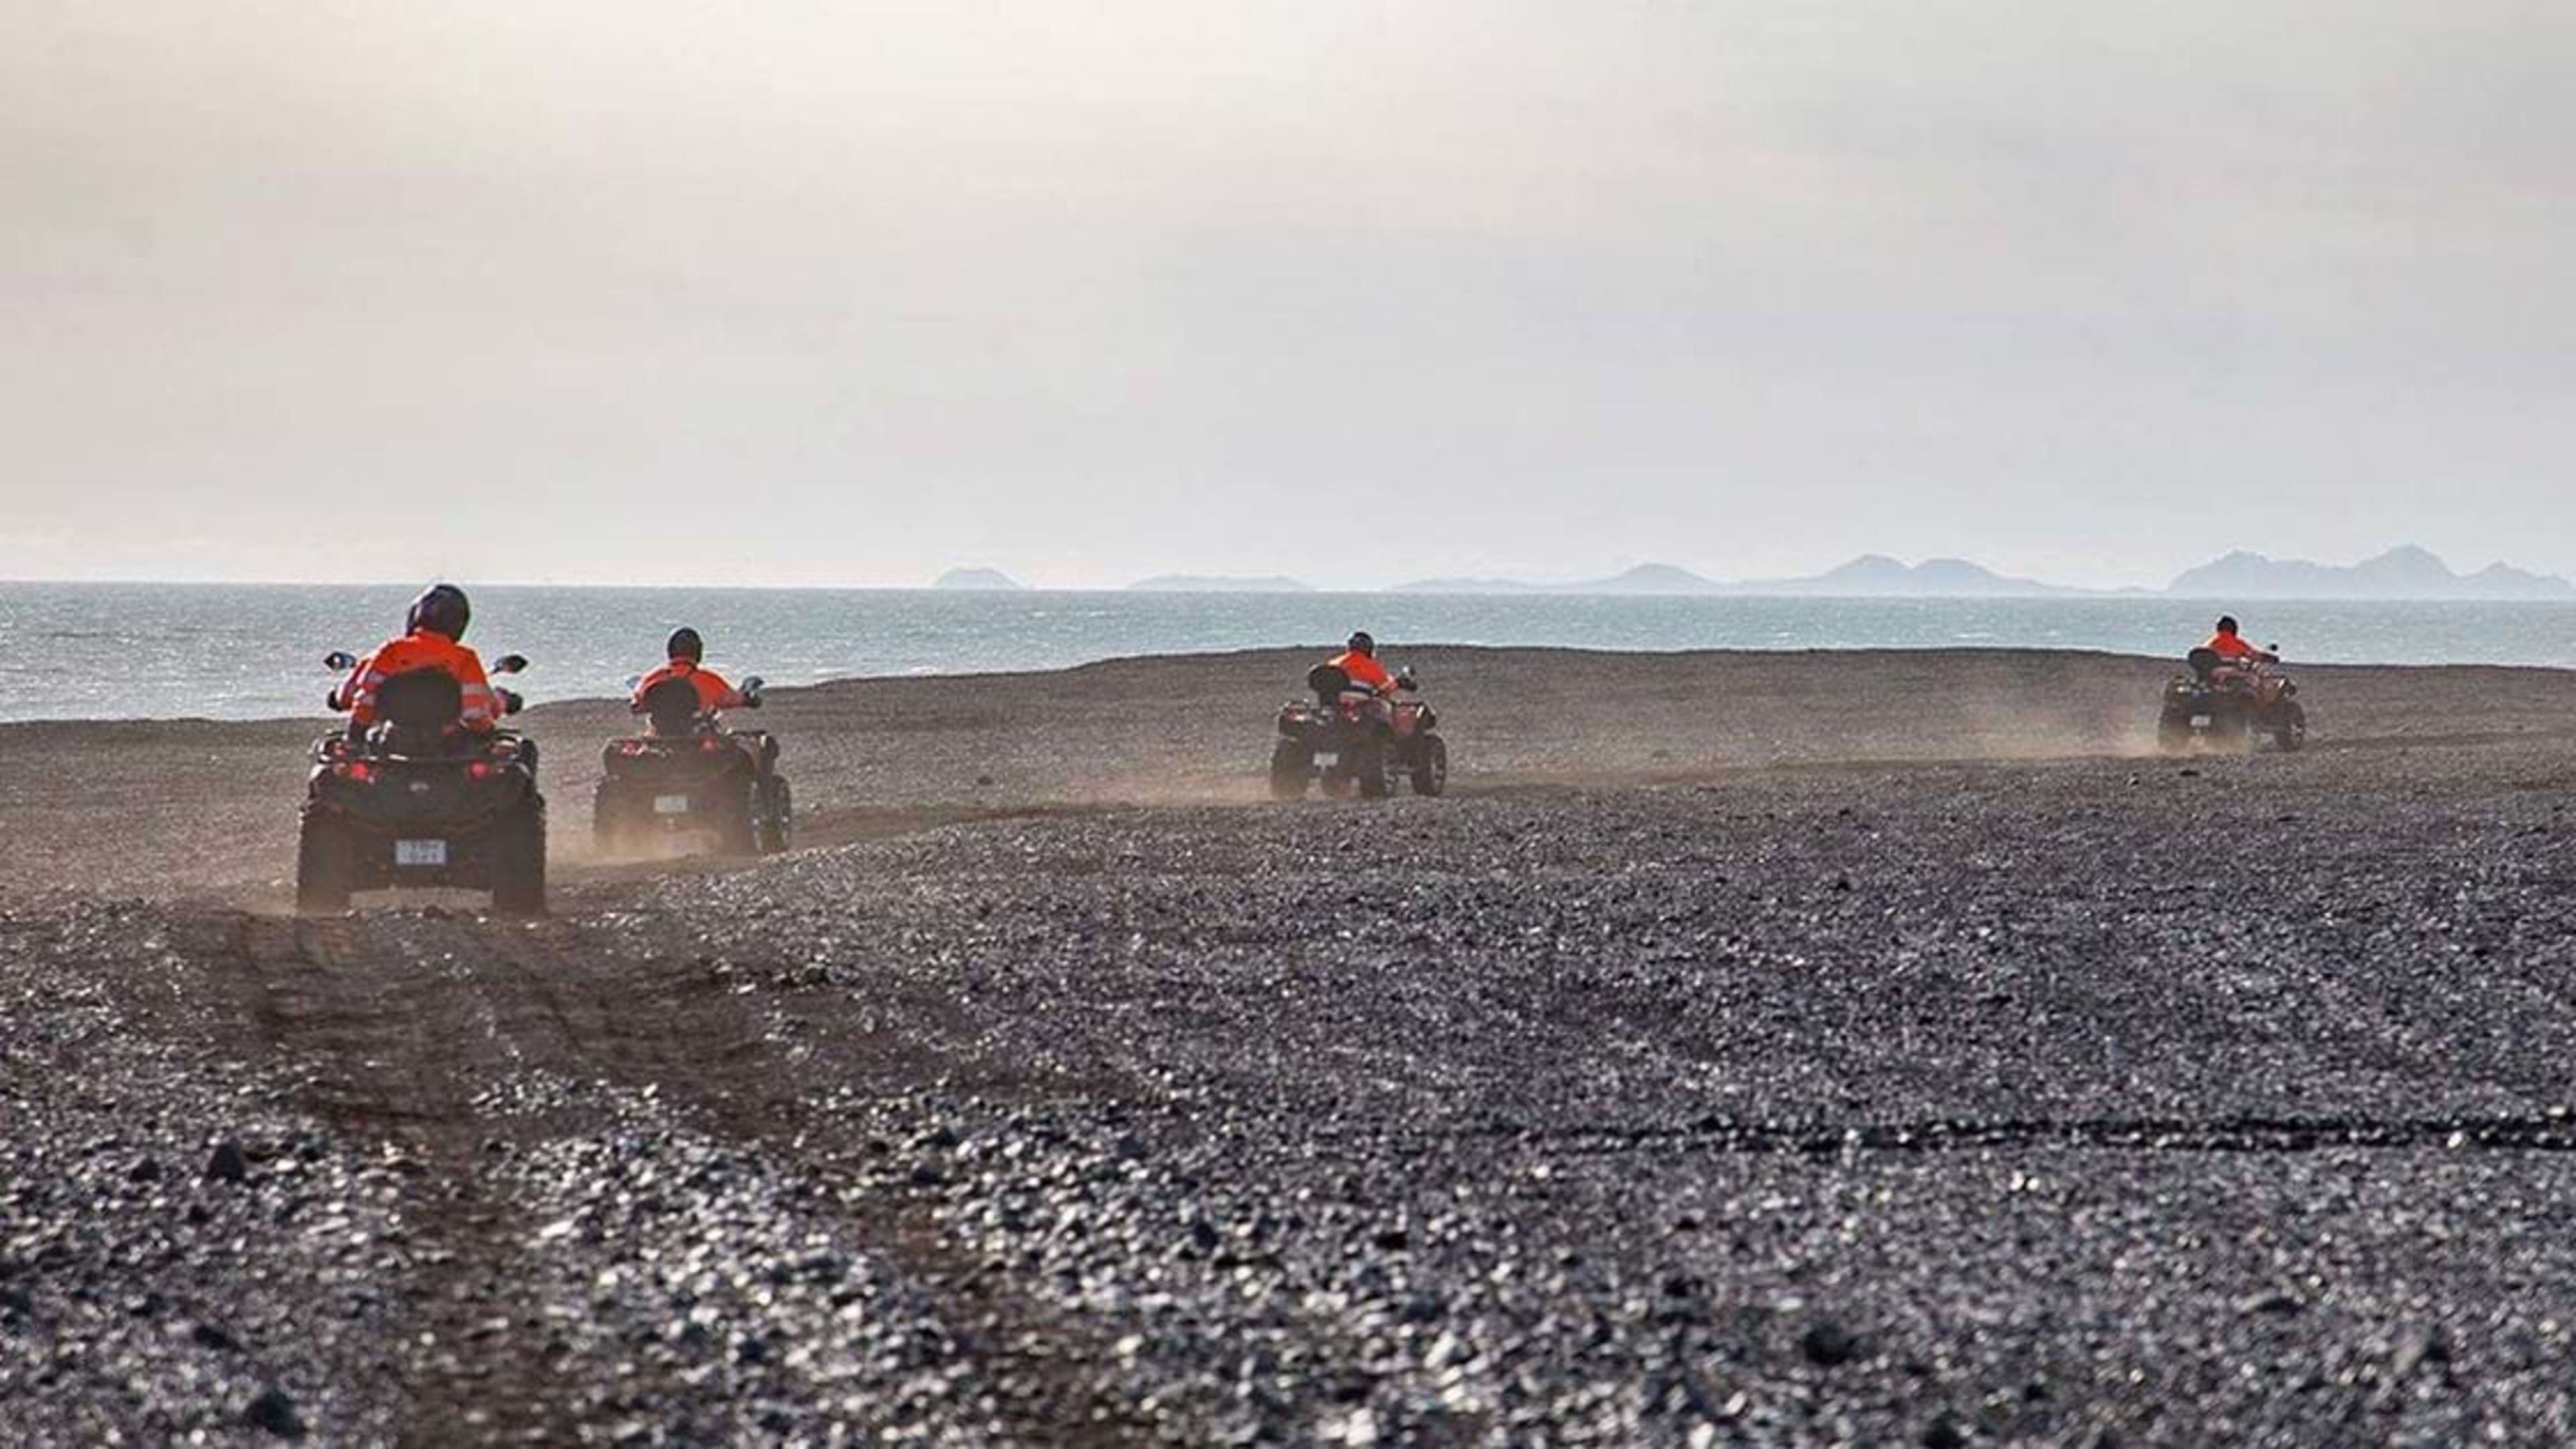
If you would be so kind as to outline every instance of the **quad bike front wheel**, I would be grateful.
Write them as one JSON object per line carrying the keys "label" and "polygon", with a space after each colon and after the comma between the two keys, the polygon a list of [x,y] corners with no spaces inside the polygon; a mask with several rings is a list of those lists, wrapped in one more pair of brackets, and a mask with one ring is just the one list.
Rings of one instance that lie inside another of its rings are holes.
{"label": "quad bike front wheel", "polygon": [[1276,742],[1270,761],[1268,776],[1270,792],[1275,799],[1295,799],[1303,797],[1313,771],[1312,752],[1298,740],[1283,738]]}
{"label": "quad bike front wheel", "polygon": [[308,809],[301,819],[297,859],[296,907],[299,914],[331,914],[347,910],[351,900],[347,857],[350,845],[345,832],[325,813]]}
{"label": "quad bike front wheel", "polygon": [[1438,734],[1425,734],[1418,741],[1410,771],[1410,782],[1413,793],[1418,796],[1435,797],[1444,794],[1448,775],[1448,760],[1445,742]]}

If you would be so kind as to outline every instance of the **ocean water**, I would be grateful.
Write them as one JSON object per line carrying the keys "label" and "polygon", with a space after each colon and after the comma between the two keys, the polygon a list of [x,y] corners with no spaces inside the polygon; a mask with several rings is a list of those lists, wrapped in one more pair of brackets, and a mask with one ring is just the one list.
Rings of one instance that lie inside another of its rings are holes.
{"label": "ocean water", "polygon": [[[1626,650],[2029,647],[2176,655],[2205,636],[2219,603],[2155,598],[1882,599],[1371,594],[966,593],[919,590],[770,590],[478,587],[470,641],[488,657],[520,651],[533,665],[515,684],[531,701],[622,693],[629,678],[658,662],[667,631],[686,622],[708,635],[710,666],[787,685],[844,677],[1043,669],[1120,656],[1332,643],[1357,626],[1373,630],[1398,662],[1408,643],[1566,646]],[[319,717],[332,678],[318,662],[331,649],[365,650],[394,632],[413,587],[0,583],[0,719]],[[2576,603],[2302,602],[2234,604],[2257,641],[2277,641],[2293,663],[2484,663],[2576,667]]]}

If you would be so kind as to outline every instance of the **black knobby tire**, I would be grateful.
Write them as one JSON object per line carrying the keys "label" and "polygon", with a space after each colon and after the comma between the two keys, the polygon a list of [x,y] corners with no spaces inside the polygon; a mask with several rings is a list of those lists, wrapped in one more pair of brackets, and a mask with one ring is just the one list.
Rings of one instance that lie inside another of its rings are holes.
{"label": "black knobby tire", "polygon": [[717,832],[720,849],[725,854],[741,856],[759,853],[761,812],[760,783],[756,776],[746,776],[737,787],[726,789],[727,817],[719,825]]}
{"label": "black knobby tire", "polygon": [[504,915],[541,916],[546,914],[546,834],[543,801],[532,797],[517,810],[494,826],[488,857],[493,912]]}
{"label": "black knobby tire", "polygon": [[757,844],[761,853],[777,853],[788,849],[792,841],[793,822],[791,789],[785,777],[772,775],[763,782],[764,806]]}
{"label": "black knobby tire", "polygon": [[2281,752],[2296,752],[2303,747],[2307,733],[2307,723],[2303,707],[2294,703],[2286,706],[2283,721],[2275,731],[2276,742]]}
{"label": "black knobby tire", "polygon": [[1444,740],[1438,734],[1425,734],[1418,740],[1410,773],[1410,782],[1413,793],[1418,796],[1435,797],[1444,793],[1448,774],[1448,759]]}
{"label": "black knobby tire", "polygon": [[1282,737],[1275,745],[1269,767],[1269,786],[1272,796],[1281,799],[1303,798],[1313,771],[1312,751],[1299,741]]}
{"label": "black knobby tire", "polygon": [[301,914],[330,914],[348,910],[351,898],[347,857],[350,845],[345,833],[327,813],[307,808],[300,823],[297,862],[296,909]]}

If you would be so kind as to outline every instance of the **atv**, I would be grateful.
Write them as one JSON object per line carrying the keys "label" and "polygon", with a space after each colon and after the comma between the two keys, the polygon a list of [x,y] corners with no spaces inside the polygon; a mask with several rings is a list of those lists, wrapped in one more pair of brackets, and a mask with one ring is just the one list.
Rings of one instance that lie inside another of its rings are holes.
{"label": "atv", "polygon": [[2309,722],[2296,685],[2275,661],[2230,661],[2206,647],[2193,649],[2186,658],[2186,672],[2173,678],[2164,689],[2158,727],[2158,744],[2169,753],[2210,746],[2250,748],[2257,736],[2270,735],[2282,752],[2297,751],[2305,743]]}
{"label": "atv", "polygon": [[[300,822],[296,898],[300,914],[346,911],[353,892],[391,888],[446,887],[488,891],[496,913],[542,916],[546,907],[546,830],[544,801],[536,786],[536,746],[513,731],[474,733],[462,728],[462,685],[439,670],[419,670],[387,678],[377,691],[376,720],[367,730],[344,729],[317,740]],[[512,674],[526,667],[524,658],[511,654],[496,663],[494,673]],[[495,691],[505,714],[516,714],[523,701],[509,691]],[[333,653],[325,666],[344,673],[356,664],[349,654]],[[348,706],[336,689],[327,701],[335,711]]]}
{"label": "atv", "polygon": [[[1391,774],[1404,773],[1416,795],[1437,796],[1445,791],[1449,768],[1446,743],[1436,731],[1438,716],[1428,703],[1410,699],[1385,700],[1353,683],[1343,669],[1324,663],[1309,672],[1306,682],[1314,701],[1292,700],[1279,708],[1269,774],[1271,793],[1282,800],[1302,797],[1310,785],[1318,785],[1327,796],[1355,792],[1365,798],[1381,798],[1392,792]],[[1405,695],[1419,689],[1409,668],[1397,675],[1396,688]]]}
{"label": "atv", "polygon": [[[647,734],[610,741],[602,751],[603,776],[594,799],[594,843],[603,855],[638,855],[657,842],[684,844],[710,840],[721,853],[743,855],[774,853],[788,848],[793,821],[790,783],[776,771],[778,745],[766,731],[726,730],[704,706],[693,683],[683,677],[655,684],[639,702],[651,726]],[[761,679],[752,676],[743,682],[745,708],[761,705]]]}

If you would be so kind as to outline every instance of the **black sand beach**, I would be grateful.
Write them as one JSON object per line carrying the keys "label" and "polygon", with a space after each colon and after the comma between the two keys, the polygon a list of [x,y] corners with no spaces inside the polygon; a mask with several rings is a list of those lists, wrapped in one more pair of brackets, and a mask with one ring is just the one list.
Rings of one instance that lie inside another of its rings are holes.
{"label": "black sand beach", "polygon": [[2158,661],[2030,653],[1643,656],[1440,648],[1411,652],[1457,751],[1452,797],[1279,805],[1260,798],[1269,713],[1309,658],[1285,653],[1118,662],[1058,674],[854,682],[781,693],[766,714],[807,810],[800,850],[756,866],[588,860],[587,797],[616,706],[537,707],[558,860],[553,918],[501,922],[455,902],[385,901],[324,921],[284,913],[308,723],[0,726],[0,1423],[34,1444],[307,1433],[323,1442],[1051,1441],[2532,1443],[2576,1436],[2569,1046],[2576,1045],[2576,673],[2485,669],[2304,669],[2317,734],[2306,752],[2166,760],[2150,749]]}

